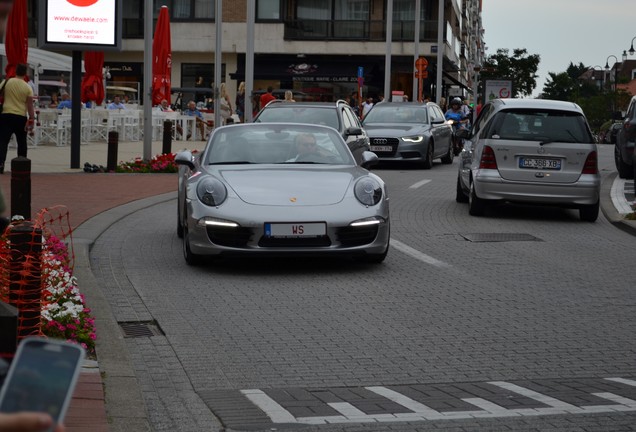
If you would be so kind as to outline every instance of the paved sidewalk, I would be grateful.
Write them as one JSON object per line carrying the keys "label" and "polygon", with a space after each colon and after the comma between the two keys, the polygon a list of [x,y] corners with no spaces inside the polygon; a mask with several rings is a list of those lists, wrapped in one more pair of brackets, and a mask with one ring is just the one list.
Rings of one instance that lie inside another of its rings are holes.
{"label": "paved sidewalk", "polygon": [[[28,155],[32,162],[31,206],[32,218],[43,208],[61,205],[68,207],[73,234],[73,242],[76,259],[74,275],[78,278],[80,290],[86,295],[88,305],[93,309],[98,330],[97,351],[98,362],[88,363],[83,372],[67,417],[67,430],[71,432],[87,431],[151,431],[136,377],[132,368],[121,332],[114,320],[109,304],[102,296],[90,268],[89,249],[102,232],[118,220],[138,210],[176,197],[177,180],[175,174],[138,174],[84,173],[82,168],[70,169],[70,147],[45,147],[31,148]],[[606,217],[618,227],[636,235],[636,221],[625,221],[624,216],[634,202],[633,182],[618,179],[615,172],[604,173],[601,206]],[[106,165],[107,144],[81,145],[81,167],[86,162],[98,165]],[[143,154],[143,143],[119,143],[119,161],[128,161]],[[10,172],[0,176],[0,184],[8,204],[10,203]],[[173,152],[184,148],[202,150],[204,142],[173,143]],[[161,143],[154,142],[152,156],[161,152]],[[15,149],[10,149],[8,158],[15,157]],[[7,171],[10,171],[10,160],[7,160]]]}
{"label": "paved sidewalk", "polygon": [[[121,359],[124,353],[112,349],[122,337],[117,328],[112,332],[104,331],[108,322],[113,320],[109,308],[95,296],[98,291],[96,283],[91,277],[88,253],[90,246],[100,233],[117,220],[118,216],[112,212],[105,218],[101,215],[111,209],[125,208],[123,215],[133,211],[127,204],[141,202],[145,199],[159,196],[176,191],[177,181],[175,174],[152,174],[85,173],[82,168],[85,162],[105,166],[107,162],[107,143],[95,143],[80,146],[81,165],[79,169],[70,169],[70,147],[41,146],[29,149],[28,155],[32,164],[31,187],[31,217],[35,218],[41,210],[62,205],[68,210],[72,229],[75,255],[75,275],[78,279],[80,290],[87,298],[87,303],[93,310],[98,330],[97,350],[98,362],[88,361],[82,371],[65,423],[69,432],[91,431],[102,432],[121,430],[134,431],[150,430],[145,419],[145,408],[140,396],[134,392],[140,383],[129,383],[134,375]],[[128,161],[143,155],[143,142],[125,142],[118,145],[118,161]],[[5,166],[5,174],[0,176],[0,185],[9,208],[11,201],[10,158],[15,157],[15,149],[10,148]],[[172,151],[203,149],[204,142],[173,143]],[[121,364],[106,370],[102,366],[115,356]],[[162,145],[159,141],[152,144],[152,156],[161,153]],[[109,403],[115,393],[119,393],[116,399]],[[132,398],[122,404],[128,394]],[[97,229],[92,221],[99,221]]]}

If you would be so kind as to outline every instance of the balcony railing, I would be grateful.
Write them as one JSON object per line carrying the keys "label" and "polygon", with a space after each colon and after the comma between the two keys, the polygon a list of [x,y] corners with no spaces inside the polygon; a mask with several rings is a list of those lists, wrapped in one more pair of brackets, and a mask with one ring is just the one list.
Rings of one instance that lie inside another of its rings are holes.
{"label": "balcony railing", "polygon": [[[284,22],[285,26],[284,37],[287,40],[346,40],[369,41],[386,41],[386,21],[335,20],[337,21],[312,20],[302,19],[304,20],[289,20]],[[394,21],[392,32],[392,41],[414,41],[414,21]],[[420,42],[435,42],[437,38],[437,20],[427,20],[420,23]]]}

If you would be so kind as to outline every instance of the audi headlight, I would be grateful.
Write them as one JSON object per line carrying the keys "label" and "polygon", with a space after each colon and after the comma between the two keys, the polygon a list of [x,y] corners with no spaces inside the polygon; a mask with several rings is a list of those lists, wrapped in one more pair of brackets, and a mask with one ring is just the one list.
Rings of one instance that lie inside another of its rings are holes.
{"label": "audi headlight", "polygon": [[355,185],[354,189],[354,193],[357,199],[363,204],[368,206],[372,206],[378,204],[382,197],[382,188],[378,181],[370,177],[366,177],[359,180]]}
{"label": "audi headlight", "polygon": [[197,185],[197,196],[202,203],[209,206],[217,206],[223,203],[227,197],[227,191],[223,183],[214,177],[208,177],[201,180]]}
{"label": "audi headlight", "polygon": [[418,143],[422,141],[423,141],[424,137],[422,136],[411,136],[409,137],[402,137],[403,142],[404,141]]}

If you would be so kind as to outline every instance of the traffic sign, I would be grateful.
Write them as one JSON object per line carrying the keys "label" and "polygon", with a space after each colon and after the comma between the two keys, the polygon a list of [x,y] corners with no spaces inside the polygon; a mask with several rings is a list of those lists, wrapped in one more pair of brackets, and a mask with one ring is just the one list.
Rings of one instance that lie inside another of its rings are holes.
{"label": "traffic sign", "polygon": [[426,70],[428,65],[428,61],[424,57],[420,57],[415,61],[416,70],[420,71],[424,71]]}
{"label": "traffic sign", "polygon": [[357,76],[358,78],[362,78],[364,75],[364,68],[362,67],[358,67],[358,72]]}

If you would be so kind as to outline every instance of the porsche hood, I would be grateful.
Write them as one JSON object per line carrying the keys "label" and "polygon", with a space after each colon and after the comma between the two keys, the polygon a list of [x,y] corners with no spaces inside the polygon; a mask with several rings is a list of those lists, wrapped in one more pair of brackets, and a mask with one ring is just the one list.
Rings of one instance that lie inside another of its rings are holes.
{"label": "porsche hood", "polygon": [[248,204],[270,206],[284,206],[291,205],[320,206],[337,204],[343,200],[351,184],[357,177],[349,170],[344,171],[324,170],[319,169],[313,170],[304,169],[296,170],[292,168],[284,169],[273,169],[233,169],[221,170],[220,174],[225,182],[238,196],[242,200]]}

